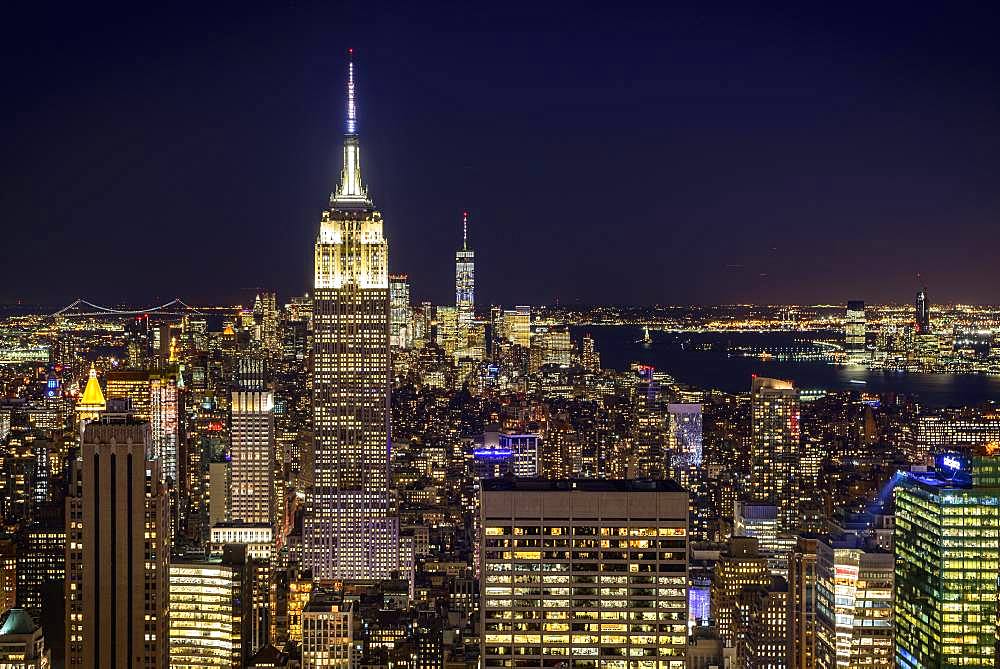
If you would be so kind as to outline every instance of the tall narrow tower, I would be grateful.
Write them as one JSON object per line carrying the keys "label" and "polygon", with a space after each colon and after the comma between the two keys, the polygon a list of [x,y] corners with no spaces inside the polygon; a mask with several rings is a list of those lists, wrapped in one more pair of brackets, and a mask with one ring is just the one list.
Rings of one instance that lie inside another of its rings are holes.
{"label": "tall narrow tower", "polygon": [[387,246],[380,212],[376,210],[362,182],[355,98],[353,59],[348,66],[347,119],[340,184],[331,196],[329,208],[323,212],[315,251],[313,378],[313,403],[315,440],[314,486],[307,495],[304,526],[304,560],[316,578],[370,579],[387,577],[398,563],[398,522],[392,517],[388,481],[390,449],[389,424],[390,362],[389,353],[390,313]]}
{"label": "tall narrow tower", "polygon": [[800,455],[800,399],[799,392],[790,381],[758,377],[753,377],[751,397],[752,413],[751,470],[751,490],[759,500],[773,503],[778,507],[780,531],[794,530],[797,517],[797,486]]}
{"label": "tall narrow tower", "polygon": [[169,512],[167,491],[161,479],[159,459],[151,458],[151,434],[149,425],[129,418],[114,423],[107,419],[86,426],[70,492],[66,501],[67,525],[65,590],[67,666],[89,669],[168,669],[168,626]]}
{"label": "tall narrow tower", "polygon": [[930,306],[926,286],[917,292],[914,305],[915,307],[915,328],[917,334],[931,334],[930,313]]}
{"label": "tall narrow tower", "polygon": [[464,348],[466,338],[475,318],[474,299],[475,277],[475,252],[468,247],[468,212],[463,212],[463,241],[462,248],[456,252],[456,308],[458,333],[461,341],[460,345]]}

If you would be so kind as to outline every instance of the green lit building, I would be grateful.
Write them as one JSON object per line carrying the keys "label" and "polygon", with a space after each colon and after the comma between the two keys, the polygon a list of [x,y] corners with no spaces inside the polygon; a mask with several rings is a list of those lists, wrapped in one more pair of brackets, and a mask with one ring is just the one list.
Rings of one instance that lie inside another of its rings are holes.
{"label": "green lit building", "polygon": [[997,667],[998,579],[1000,575],[1000,456],[944,454],[938,457],[934,473],[905,473],[895,488],[895,653],[897,666],[905,668]]}

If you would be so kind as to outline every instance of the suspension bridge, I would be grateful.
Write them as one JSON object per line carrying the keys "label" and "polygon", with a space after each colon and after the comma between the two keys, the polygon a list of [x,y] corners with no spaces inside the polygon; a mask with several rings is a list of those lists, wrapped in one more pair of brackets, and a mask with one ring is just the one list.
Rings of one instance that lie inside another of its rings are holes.
{"label": "suspension bridge", "polygon": [[110,307],[99,305],[83,298],[79,299],[51,314],[52,317],[137,316],[147,315],[168,316],[180,316],[203,313],[197,309],[187,304],[178,297],[164,304],[142,308],[133,309]]}

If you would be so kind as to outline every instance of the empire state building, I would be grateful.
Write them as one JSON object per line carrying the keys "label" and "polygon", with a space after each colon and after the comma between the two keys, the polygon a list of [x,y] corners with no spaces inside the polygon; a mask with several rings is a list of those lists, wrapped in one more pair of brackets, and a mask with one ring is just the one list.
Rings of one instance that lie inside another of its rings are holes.
{"label": "empire state building", "polygon": [[322,216],[315,248],[313,379],[314,455],[314,486],[307,494],[303,533],[304,563],[313,570],[313,578],[362,579],[383,579],[398,568],[398,519],[393,516],[389,490],[390,307],[388,287],[388,244],[383,232],[382,214],[375,208],[362,182],[355,98],[354,61],[348,64],[347,117],[340,182]]}

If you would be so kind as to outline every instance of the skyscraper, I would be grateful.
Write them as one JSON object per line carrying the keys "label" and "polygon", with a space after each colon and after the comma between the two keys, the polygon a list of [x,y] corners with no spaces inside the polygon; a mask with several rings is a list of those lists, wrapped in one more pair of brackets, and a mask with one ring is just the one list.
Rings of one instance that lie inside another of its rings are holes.
{"label": "skyscraper", "polygon": [[127,420],[118,423],[100,422],[86,426],[74,485],[67,499],[66,583],[66,649],[69,666],[87,669],[166,668],[168,664],[168,614],[169,514],[167,493],[161,479],[158,460],[148,458],[151,438],[148,424]]}
{"label": "skyscraper", "polygon": [[788,669],[814,669],[816,650],[816,553],[817,539],[815,535],[800,536],[789,556],[788,573],[789,592],[788,605]]}
{"label": "skyscraper", "polygon": [[[475,317],[474,299],[475,277],[475,252],[468,247],[468,212],[463,212],[463,244],[461,249],[456,252],[456,305],[459,339],[461,340],[467,337]],[[460,346],[464,348],[466,342],[462,341]]]}
{"label": "skyscraper", "polygon": [[255,297],[254,315],[257,326],[257,336],[262,347],[271,355],[278,355],[281,347],[279,333],[279,314],[275,292],[261,292]]}
{"label": "skyscraper", "polygon": [[866,318],[865,305],[863,301],[852,300],[847,303],[845,322],[845,351],[849,362],[853,364],[861,364],[865,361],[866,345]]}
{"label": "skyscraper", "polygon": [[275,521],[275,507],[273,478],[274,470],[273,464],[274,456],[273,393],[260,389],[256,390],[237,390],[232,393],[231,414],[231,456],[230,469],[231,487],[229,516],[232,520],[273,525]]}
{"label": "skyscraper", "polygon": [[91,365],[88,379],[83,393],[76,407],[81,435],[85,428],[86,424],[97,419],[106,408],[106,401],[97,377],[96,369]]}
{"label": "skyscraper", "polygon": [[412,346],[413,336],[413,316],[410,301],[410,286],[408,276],[404,274],[390,274],[389,278],[390,306],[391,311],[390,330],[390,342],[393,347],[407,349]]}
{"label": "skyscraper", "polygon": [[817,544],[816,585],[816,666],[820,669],[855,669],[891,665],[893,654],[892,633],[893,555],[868,544],[855,534],[825,535]]}
{"label": "skyscraper", "polygon": [[930,305],[925,286],[917,292],[915,300],[915,330],[917,335],[927,334],[931,334],[930,313]]}
{"label": "skyscraper", "polygon": [[313,383],[313,402],[315,442],[313,488],[307,493],[303,537],[304,560],[316,578],[385,578],[398,562],[398,522],[391,516],[388,486],[390,365],[389,340],[388,244],[383,232],[382,217],[363,186],[355,104],[354,61],[348,65],[347,123],[340,183],[322,217],[315,248]]}
{"label": "skyscraper", "polygon": [[0,612],[16,606],[17,582],[17,553],[15,541],[7,539],[0,539]]}
{"label": "skyscraper", "polygon": [[755,376],[752,383],[752,394],[751,488],[755,497],[763,501],[769,501],[778,506],[778,530],[792,530],[797,515],[795,487],[800,453],[799,393],[792,382]]}
{"label": "skyscraper", "polygon": [[627,658],[638,666],[677,669],[686,667],[688,579],[687,494],[673,481],[583,480],[552,481],[526,479],[483,481],[481,509],[483,566],[481,578],[482,644],[484,667],[503,667],[513,656],[520,667],[582,666],[587,667],[629,666]]}
{"label": "skyscraper", "polygon": [[895,588],[894,609],[896,666],[906,669],[921,667],[994,667],[996,662],[998,599],[998,578],[1000,564],[1000,457],[984,449],[970,457],[950,453],[939,455],[935,474],[907,473],[895,487]]}

